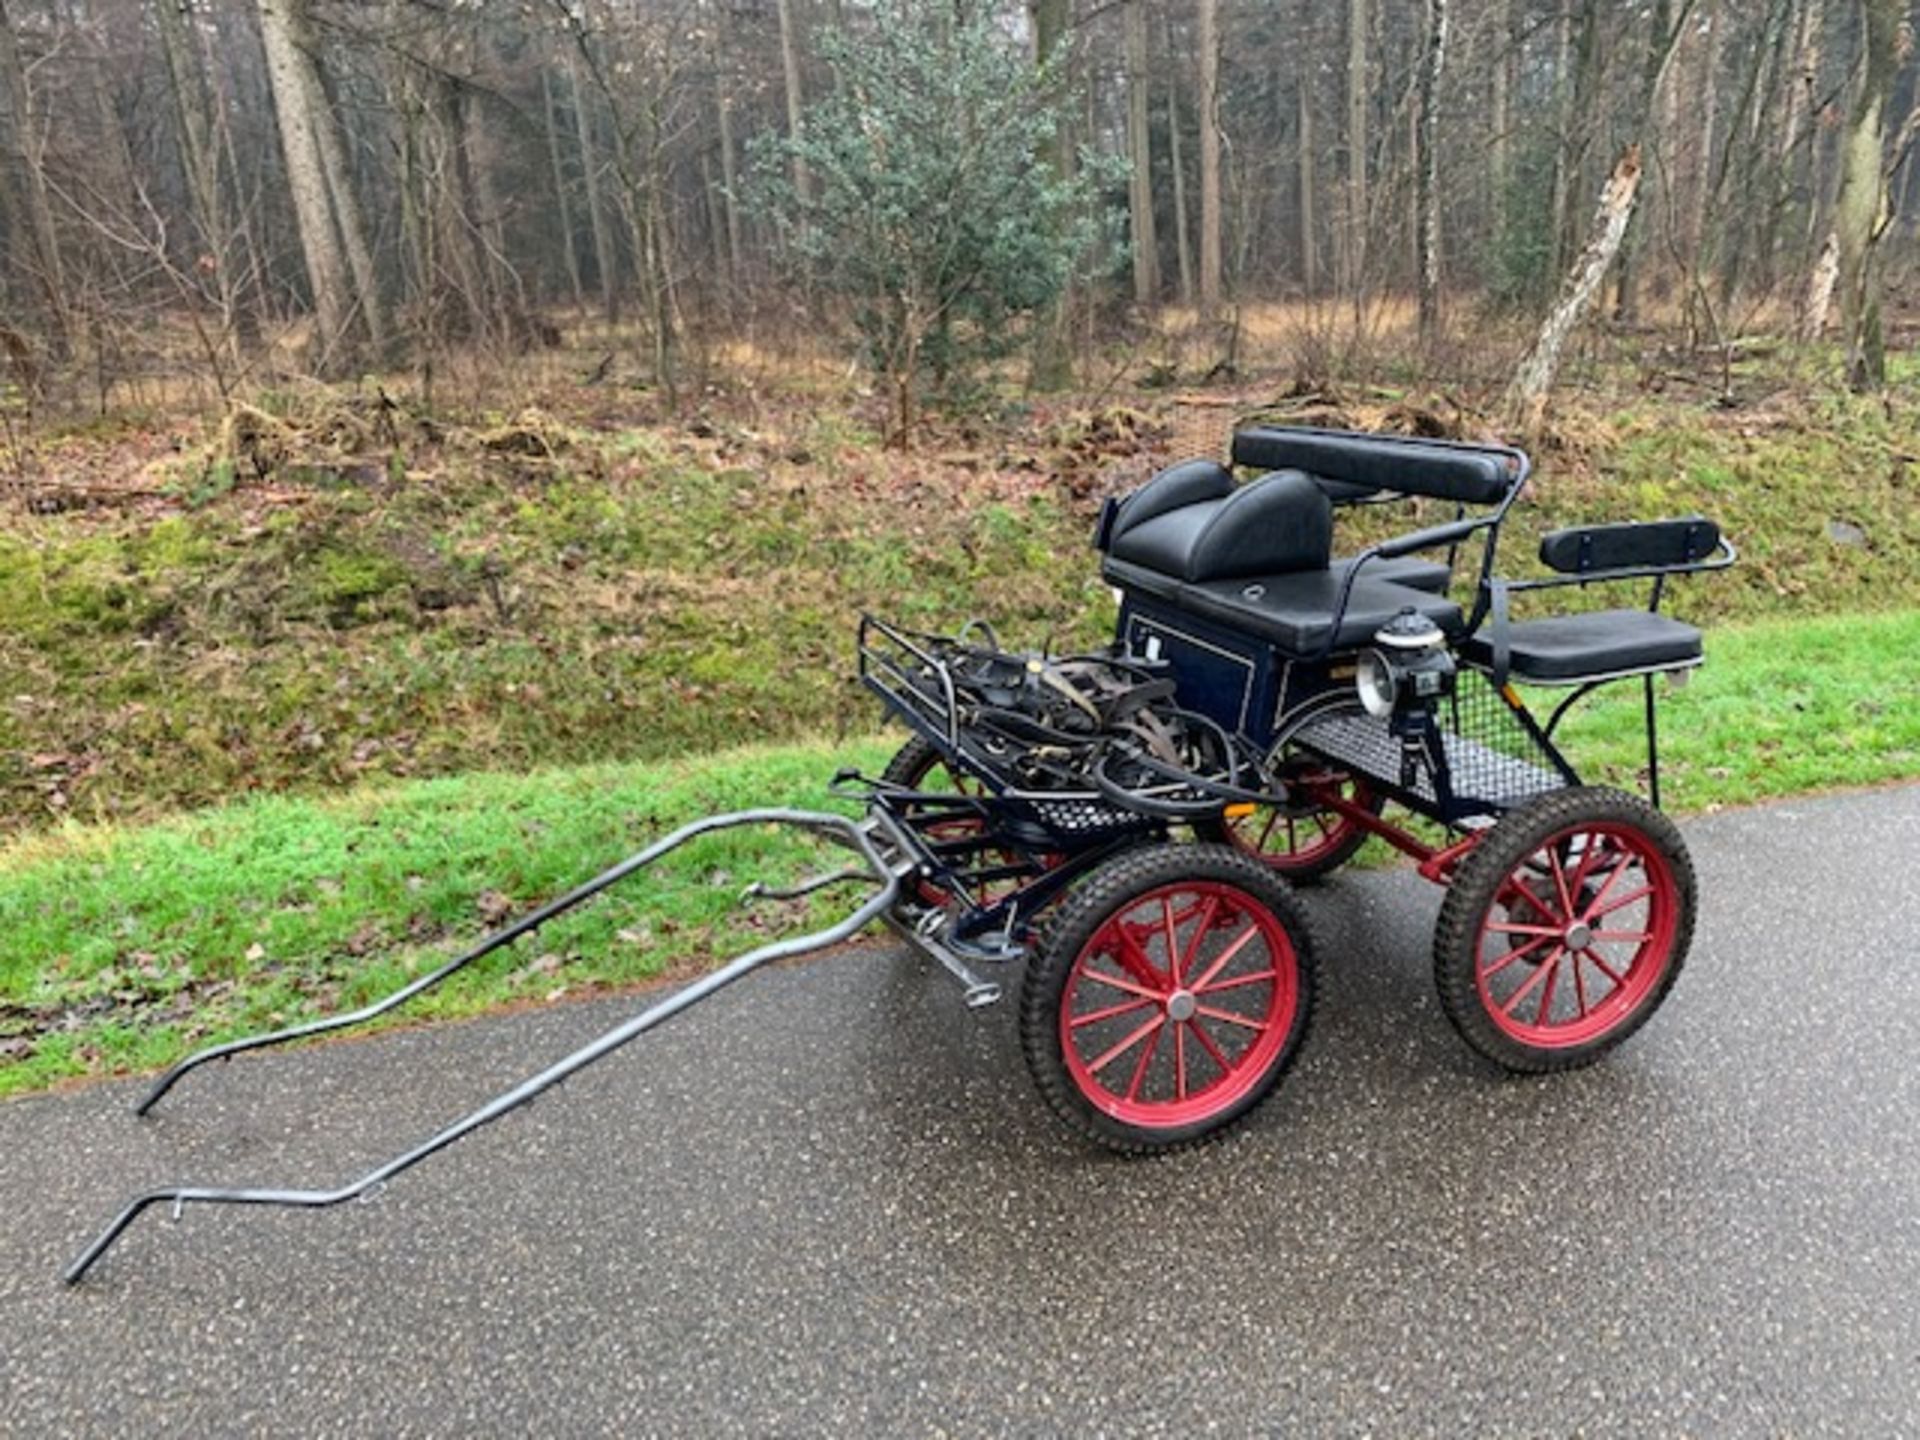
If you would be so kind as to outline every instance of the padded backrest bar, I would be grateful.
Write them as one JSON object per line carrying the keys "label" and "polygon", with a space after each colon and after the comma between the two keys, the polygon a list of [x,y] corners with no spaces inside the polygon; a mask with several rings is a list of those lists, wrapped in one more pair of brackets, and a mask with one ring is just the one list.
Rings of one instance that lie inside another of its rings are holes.
{"label": "padded backrest bar", "polygon": [[1233,463],[1263,470],[1299,469],[1325,480],[1477,505],[1494,505],[1502,501],[1520,478],[1509,454],[1500,450],[1439,441],[1291,427],[1263,427],[1239,431],[1232,440]]}
{"label": "padded backrest bar", "polygon": [[1646,522],[1627,522],[1563,529],[1543,536],[1540,547],[1541,561],[1556,572],[1575,575],[1595,571],[1647,566],[1683,566],[1707,558],[1720,545],[1720,530],[1716,523],[1699,515]]}

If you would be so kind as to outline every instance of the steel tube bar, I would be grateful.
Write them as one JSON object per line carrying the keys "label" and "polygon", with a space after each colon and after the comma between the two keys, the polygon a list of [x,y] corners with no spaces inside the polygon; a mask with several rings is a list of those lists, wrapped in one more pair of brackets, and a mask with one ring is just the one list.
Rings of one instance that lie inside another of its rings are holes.
{"label": "steel tube bar", "polygon": [[63,1272],[64,1282],[75,1285],[141,1214],[153,1205],[195,1203],[325,1208],[358,1198],[486,1124],[519,1107],[638,1036],[763,965],[841,943],[889,912],[898,898],[899,876],[894,865],[879,852],[869,831],[845,817],[803,811],[759,810],[712,817],[682,828],[568,897],[576,903],[703,832],[754,823],[787,823],[828,832],[857,849],[870,866],[877,890],[845,919],[820,931],[760,946],[645,1010],[407,1151],[348,1184],[333,1190],[175,1186],[148,1191],[131,1201]]}
{"label": "steel tube bar", "polygon": [[709,817],[690,823],[510,925],[490,935],[466,951],[388,995],[357,1010],[211,1046],[184,1058],[161,1076],[135,1108],[136,1115],[145,1115],[187,1073],[213,1060],[222,1060],[241,1053],[353,1027],[393,1010],[475,962],[520,939],[702,833],[752,823],[788,823],[819,828],[814,822],[839,818],[780,808],[737,812]]}

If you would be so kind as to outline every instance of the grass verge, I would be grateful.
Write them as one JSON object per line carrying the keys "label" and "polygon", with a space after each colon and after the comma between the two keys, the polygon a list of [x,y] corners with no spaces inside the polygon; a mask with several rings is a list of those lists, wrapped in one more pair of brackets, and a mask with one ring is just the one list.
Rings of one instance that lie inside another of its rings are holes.
{"label": "grass verge", "polygon": [[[0,849],[0,1095],[38,1088],[64,1077],[156,1068],[197,1045],[360,1003],[397,986],[506,917],[523,912],[697,815],[760,804],[823,805],[825,781],[842,762],[877,771],[898,736],[734,751],[700,759],[419,781],[327,799],[260,798],[142,828],[74,824]],[[1920,776],[1920,612],[1729,627],[1710,636],[1710,665],[1663,702],[1663,768],[1670,808],[1694,811],[1824,788]],[[486,961],[403,1012],[408,1019],[466,1014],[506,1003],[634,982],[746,947],[765,934],[832,913],[835,898],[743,912],[734,902],[748,879],[793,879],[828,858],[804,837],[760,829],[702,838],[664,866]],[[1621,685],[1573,714],[1564,732],[1569,750],[1594,782],[1638,785],[1642,758],[1638,687]]]}

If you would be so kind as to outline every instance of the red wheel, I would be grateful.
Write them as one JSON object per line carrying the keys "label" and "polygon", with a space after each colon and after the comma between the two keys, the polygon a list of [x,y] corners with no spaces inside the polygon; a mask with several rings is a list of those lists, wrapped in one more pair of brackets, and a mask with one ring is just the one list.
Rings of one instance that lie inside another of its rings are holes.
{"label": "red wheel", "polygon": [[[985,793],[985,786],[972,775],[951,770],[941,752],[931,742],[917,736],[904,744],[881,773],[884,782],[919,792],[973,796]],[[927,825],[921,833],[937,842],[964,841],[983,833],[987,822],[976,816],[959,815]],[[1024,885],[1027,877],[1010,877],[976,886],[976,899],[989,905]],[[926,907],[944,906],[950,897],[944,889],[922,876],[911,881],[915,896]],[[1033,861],[1016,851],[993,848],[977,852],[981,863],[997,866],[1026,866]],[[1058,857],[1044,856],[1039,863],[1047,867],[1058,863]]]}
{"label": "red wheel", "polygon": [[1195,828],[1201,839],[1228,844],[1256,859],[1293,883],[1306,883],[1332,872],[1352,857],[1366,841],[1368,831],[1356,821],[1313,800],[1313,792],[1329,793],[1377,815],[1385,803],[1364,780],[1281,742],[1265,768],[1275,784],[1291,787],[1286,803],[1255,808],[1252,812]]}
{"label": "red wheel", "polygon": [[1312,1007],[1312,961],[1305,922],[1285,885],[1256,862],[1221,845],[1158,845],[1126,854],[1092,877],[1066,901],[1030,966],[1022,1008],[1022,1037],[1030,1067],[1049,1102],[1077,1130],[1113,1148],[1137,1152],[1163,1149],[1202,1138],[1242,1117],[1268,1095],[1296,1053]]}
{"label": "red wheel", "polygon": [[1671,822],[1636,797],[1608,790],[1572,789],[1547,796],[1501,821],[1459,866],[1436,930],[1436,978],[1446,1012],[1469,1044],[1500,1064],[1522,1071],[1560,1070],[1586,1063],[1622,1041],[1649,1018],[1674,984],[1691,940],[1695,881],[1683,842]]}

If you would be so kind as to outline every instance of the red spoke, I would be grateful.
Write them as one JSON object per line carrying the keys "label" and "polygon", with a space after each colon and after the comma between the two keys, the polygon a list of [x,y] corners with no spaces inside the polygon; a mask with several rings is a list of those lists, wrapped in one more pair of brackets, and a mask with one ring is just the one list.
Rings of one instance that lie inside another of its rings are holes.
{"label": "red spoke", "polygon": [[1581,887],[1591,875],[1598,859],[1608,853],[1607,843],[1604,838],[1589,836],[1589,843],[1583,852],[1579,863],[1569,882],[1570,891],[1577,895]]}
{"label": "red spoke", "polygon": [[1256,1021],[1246,1017],[1205,1005],[1195,1004],[1195,1014],[1248,1029],[1257,1032],[1263,1032],[1269,1028],[1266,1022]]}
{"label": "red spoke", "polygon": [[1582,918],[1583,922],[1594,920],[1645,898],[1653,893],[1653,887],[1649,885],[1642,887],[1614,900],[1603,907],[1598,905],[1590,906]]}
{"label": "red spoke", "polygon": [[1174,987],[1178,988],[1183,973],[1190,973],[1204,939],[1211,927],[1219,906],[1218,896],[1209,894],[1201,910],[1185,955],[1180,960],[1173,976]]}
{"label": "red spoke", "polygon": [[1562,864],[1557,846],[1549,845],[1546,851],[1563,915],[1570,916],[1574,913],[1572,895],[1564,868]]}
{"label": "red spoke", "polygon": [[1527,935],[1547,937],[1562,934],[1561,928],[1556,926],[1541,926],[1506,923],[1489,921],[1485,928],[1491,932],[1507,934]]}
{"label": "red spoke", "polygon": [[1321,831],[1323,839],[1331,834],[1333,830],[1333,825],[1324,812],[1316,811],[1310,816]]}
{"label": "red spoke", "polygon": [[1595,907],[1604,902],[1618,881],[1631,867],[1631,857],[1623,854],[1619,862],[1612,870],[1593,899],[1586,908],[1586,913],[1578,918],[1585,919],[1591,918]]}
{"label": "red spoke", "polygon": [[1217,982],[1203,988],[1196,988],[1194,994],[1210,994],[1276,979],[1279,972],[1274,968]]}
{"label": "red spoke", "polygon": [[1128,1001],[1072,1017],[1069,1022],[1070,1028],[1077,1029],[1132,1012],[1155,1002],[1149,998],[1142,998]]}
{"label": "red spoke", "polygon": [[1156,1013],[1153,1017],[1088,1065],[1089,1072],[1097,1073],[1160,1026],[1162,1022],[1161,1016]]}
{"label": "red spoke", "polygon": [[1264,852],[1270,839],[1282,816],[1281,812],[1276,808],[1269,811],[1266,822],[1254,847],[1255,851]]}
{"label": "red spoke", "polygon": [[1171,896],[1163,896],[1161,900],[1166,950],[1166,961],[1170,989],[1179,988],[1181,972],[1181,959],[1177,936],[1177,925]]}
{"label": "red spoke", "polygon": [[1586,958],[1596,965],[1615,987],[1623,987],[1625,983],[1624,977],[1615,971],[1595,952],[1590,949],[1582,952]]}
{"label": "red spoke", "polygon": [[1175,1096],[1177,1100],[1184,1100],[1187,1095],[1187,1076],[1185,1052],[1185,1025],[1174,1025],[1175,1057]]}
{"label": "red spoke", "polygon": [[1110,986],[1112,988],[1153,1001],[1161,1000],[1163,992],[1141,986],[1130,980],[1093,969],[1089,965],[1082,967],[1080,972],[1083,978]]}
{"label": "red spoke", "polygon": [[1156,995],[1164,993],[1165,985],[1164,978],[1152,964],[1148,956],[1127,925],[1122,924],[1116,927],[1121,942],[1119,959],[1123,967],[1142,985],[1153,987]]}
{"label": "red spoke", "polygon": [[1597,929],[1590,932],[1593,940],[1624,943],[1643,943],[1652,938],[1652,931],[1632,932]]}
{"label": "red spoke", "polygon": [[1286,817],[1287,833],[1287,854],[1298,854],[1299,846],[1296,819],[1289,813]]}
{"label": "red spoke", "polygon": [[1584,1019],[1589,1011],[1583,972],[1580,962],[1581,958],[1577,953],[1573,958],[1572,970],[1578,1013],[1575,1020]]}
{"label": "red spoke", "polygon": [[1540,1004],[1536,1012],[1535,1024],[1544,1026],[1550,1023],[1552,1001],[1560,968],[1560,958],[1557,954],[1543,966],[1548,976],[1546,983],[1542,988]]}
{"label": "red spoke", "polygon": [[1246,928],[1229,943],[1201,976],[1191,984],[1190,988],[1196,992],[1205,990],[1215,978],[1249,942],[1259,934],[1259,926],[1250,919]]}
{"label": "red spoke", "polygon": [[1527,954],[1531,950],[1553,938],[1553,935],[1545,935],[1509,950],[1506,954],[1493,961],[1483,964],[1481,971],[1482,977],[1491,977]]}
{"label": "red spoke", "polygon": [[[1499,1007],[1502,1014],[1510,1018],[1523,1000],[1539,985],[1543,978],[1557,968],[1556,964],[1544,963],[1513,992],[1504,1005]],[[1559,950],[1551,959],[1557,962]]]}
{"label": "red spoke", "polygon": [[1134,1068],[1125,1096],[1126,1100],[1133,1101],[1138,1094],[1145,1075],[1157,1048],[1162,1030],[1160,1023],[1156,1018],[1155,1027]]}
{"label": "red spoke", "polygon": [[1231,1073],[1233,1066],[1214,1041],[1200,1025],[1196,1018],[1186,1022],[1205,1051],[1224,1074]]}
{"label": "red spoke", "polygon": [[[1511,891],[1512,895],[1531,907],[1540,915],[1551,921],[1559,921],[1561,917],[1555,915],[1545,902],[1523,886],[1514,877],[1509,877],[1502,888],[1506,891]],[[1509,903],[1506,907],[1509,914],[1513,914],[1513,906]]]}

